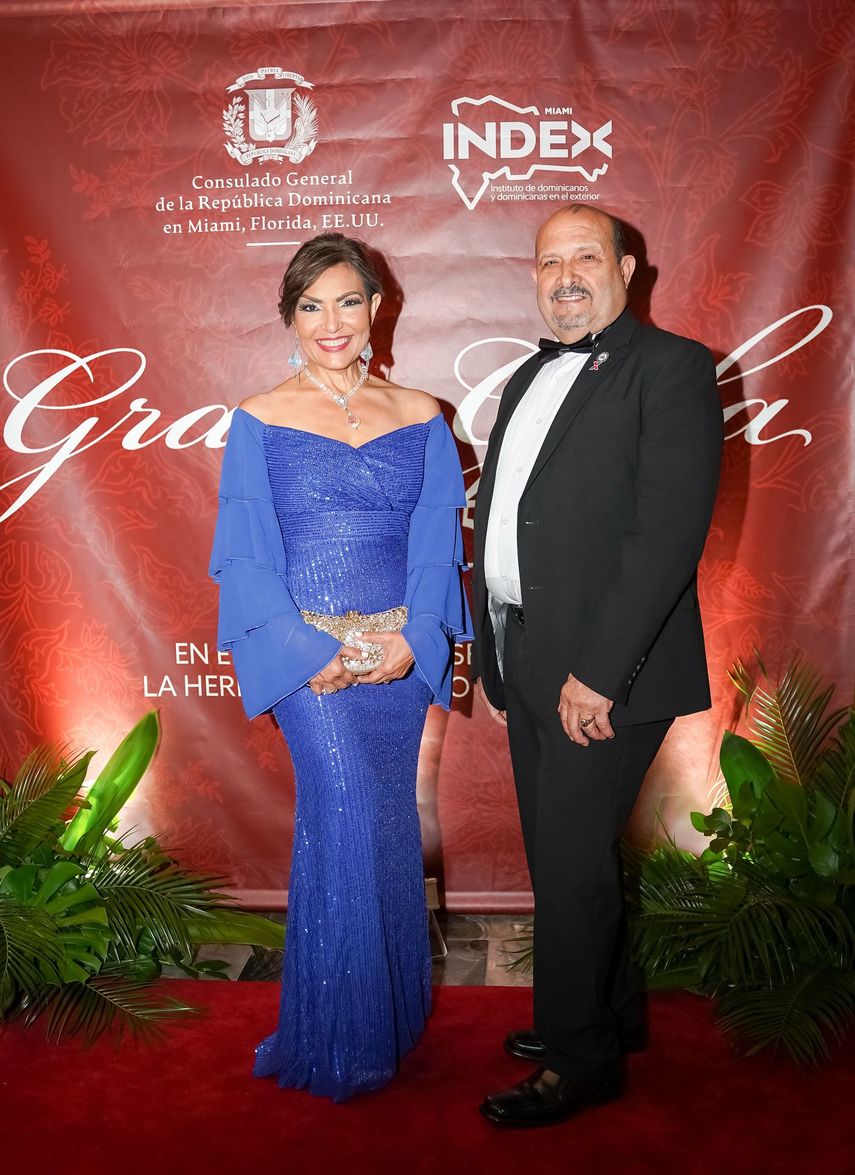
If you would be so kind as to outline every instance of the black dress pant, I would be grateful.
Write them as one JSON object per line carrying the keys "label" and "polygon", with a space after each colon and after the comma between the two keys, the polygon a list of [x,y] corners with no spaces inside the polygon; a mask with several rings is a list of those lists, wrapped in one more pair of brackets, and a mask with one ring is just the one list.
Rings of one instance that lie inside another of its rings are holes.
{"label": "black dress pant", "polygon": [[509,740],[525,846],[535,901],[534,930],[534,1027],[547,1046],[546,1067],[565,1076],[587,1077],[618,1065],[621,1038],[645,1033],[643,994],[638,976],[627,952],[619,842],[645,775],[673,720],[617,728],[615,739],[578,746],[565,735],[557,712],[558,696],[547,696],[535,656],[527,646],[526,630],[509,611],[504,654],[504,681]]}

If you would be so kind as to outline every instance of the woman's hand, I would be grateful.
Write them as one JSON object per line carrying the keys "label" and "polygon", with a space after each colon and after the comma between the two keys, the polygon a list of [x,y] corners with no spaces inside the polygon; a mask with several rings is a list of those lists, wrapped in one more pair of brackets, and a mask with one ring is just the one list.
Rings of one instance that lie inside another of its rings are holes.
{"label": "woman's hand", "polygon": [[357,683],[359,679],[344,665],[342,657],[357,658],[362,657],[362,650],[349,646],[343,645],[334,659],[316,675],[308,681],[308,685],[316,695],[335,693],[340,689],[346,688]]}
{"label": "woman's hand", "polygon": [[406,640],[400,632],[369,632],[354,634],[358,636],[363,636],[366,641],[382,645],[385,651],[384,659],[377,668],[367,673],[359,675],[357,679],[360,683],[371,684],[382,684],[404,677],[409,671],[414,663],[414,657],[411,649]]}

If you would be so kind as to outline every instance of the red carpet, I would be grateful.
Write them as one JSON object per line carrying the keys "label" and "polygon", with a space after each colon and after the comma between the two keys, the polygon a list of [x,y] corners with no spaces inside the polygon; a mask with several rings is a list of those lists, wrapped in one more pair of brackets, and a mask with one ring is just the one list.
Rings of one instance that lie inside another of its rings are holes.
{"label": "red carpet", "polygon": [[285,1175],[362,1175],[400,1172],[404,1175],[539,1175],[547,1172],[601,1175],[645,1173],[851,1175],[853,1168],[850,1117],[855,1099],[855,1049],[851,1044],[823,1071],[805,1076],[784,1062],[734,1060],[712,1026],[710,1005],[690,995],[656,996],[651,1003],[651,1047],[646,1054],[630,1057],[628,1093],[619,1103],[590,1110],[570,1123],[534,1131],[499,1131],[476,1112],[483,1094],[521,1079],[530,1067],[502,1054],[503,1033],[530,1020],[530,993],[527,989],[446,987],[436,992],[436,1008],[425,1038],[387,1090],[337,1105],[248,1076],[255,1042],[272,1028],[278,999],[277,984],[173,981],[173,991],[208,1009],[207,1017],[174,1032],[168,1044],[145,1049],[102,1041],[87,1052],[76,1045],[47,1046],[38,1030],[13,1029],[0,1036],[0,1148],[4,1170],[29,1175],[216,1175],[273,1172]]}

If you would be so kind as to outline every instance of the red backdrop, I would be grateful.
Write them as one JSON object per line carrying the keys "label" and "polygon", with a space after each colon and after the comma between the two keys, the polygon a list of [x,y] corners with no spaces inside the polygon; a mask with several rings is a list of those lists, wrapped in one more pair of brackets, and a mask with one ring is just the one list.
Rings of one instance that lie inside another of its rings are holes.
{"label": "red backdrop", "polygon": [[[851,684],[845,622],[852,595],[845,522],[852,468],[848,426],[852,299],[853,7],[844,0],[660,4],[656,1],[396,3],[292,3],[277,5],[9,3],[0,16],[5,102],[0,151],[3,190],[2,423],[2,759],[11,767],[41,738],[109,749],[147,707],[161,707],[164,744],[130,815],[197,866],[227,871],[250,901],[281,902],[286,887],[293,787],[286,752],[270,719],[244,720],[227,661],[214,653],[216,593],[205,577],[228,408],[283,378],[290,340],[276,316],[277,282],[297,243],[326,227],[360,234],[388,260],[387,296],[375,342],[379,371],[438,395],[458,436],[472,506],[499,387],[541,332],[528,268],[535,226],[567,200],[598,201],[630,222],[641,266],[633,284],[634,308],[660,326],[702,339],[718,358],[728,439],[722,485],[700,588],[716,703],[713,712],[679,721],[653,770],[634,820],[637,833],[649,833],[658,814],[679,838],[688,837],[688,811],[707,802],[721,728],[733,719],[726,667],[757,644],[774,664],[800,648],[845,689]],[[430,716],[419,786],[429,867],[443,876],[451,906],[500,909],[526,905],[527,890],[504,734],[473,707],[462,650],[453,714]]]}

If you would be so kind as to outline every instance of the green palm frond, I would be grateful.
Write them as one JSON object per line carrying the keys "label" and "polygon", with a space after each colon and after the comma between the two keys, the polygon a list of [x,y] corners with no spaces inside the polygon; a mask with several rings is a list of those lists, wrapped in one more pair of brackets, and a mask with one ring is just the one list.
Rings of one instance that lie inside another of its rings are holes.
{"label": "green palm frond", "polygon": [[855,1006],[855,978],[851,972],[826,968],[797,972],[785,982],[751,990],[735,989],[723,994],[719,1000],[717,1018],[722,1029],[733,1037],[737,1048],[747,1056],[768,1048],[785,1051],[802,1067],[815,1066],[829,1055],[829,1037],[839,1043],[844,1037]]}
{"label": "green palm frond", "polygon": [[846,808],[855,789],[855,710],[850,709],[847,719],[839,728],[827,749],[820,759],[812,780],[813,786],[819,790],[838,808]]}
{"label": "green palm frond", "polygon": [[804,954],[833,965],[851,959],[855,948],[854,930],[842,907],[791,895],[775,875],[753,862],[742,861],[737,875],[727,871],[718,874],[669,857],[660,850],[657,869],[642,877],[637,933],[639,953],[643,967],[650,975],[695,966],[701,980],[719,988],[732,984],[744,986],[770,979],[781,982],[790,976]]}
{"label": "green palm frond", "polygon": [[0,865],[19,863],[42,842],[47,839],[62,814],[76,798],[85,778],[92,751],[66,762],[55,748],[40,747],[27,757],[13,782],[0,781]]}
{"label": "green palm frond", "polygon": [[620,840],[620,853],[622,865],[627,876],[631,877],[640,873],[645,862],[649,855],[648,851],[638,845],[626,840]]}
{"label": "green palm frond", "polygon": [[56,937],[56,923],[47,912],[4,894],[0,894],[0,1016],[9,1009],[21,993],[40,990],[46,982],[59,982],[58,970],[63,949]]}
{"label": "green palm frond", "polygon": [[138,1040],[149,1042],[163,1036],[165,1023],[197,1013],[194,1007],[168,996],[144,979],[137,978],[132,967],[114,966],[82,983],[68,983],[57,989],[45,992],[26,1014],[28,1024],[44,1013],[47,1018],[47,1039],[55,1043],[81,1034],[86,1044],[90,1044],[105,1031],[112,1030],[119,1038],[126,1030]]}
{"label": "green palm frond", "polygon": [[756,675],[750,670],[741,659],[737,659],[728,672],[729,677],[732,683],[737,689],[744,699],[743,705],[747,707],[751,700],[757,685]]}
{"label": "green palm frond", "polygon": [[145,933],[160,958],[189,955],[192,949],[192,940],[186,919],[196,919],[214,908],[232,904],[230,899],[214,887],[224,884],[223,878],[189,873],[160,851],[151,837],[123,849],[118,855],[91,858],[85,874],[103,901],[109,926],[122,953],[129,956],[136,954],[140,936]]}
{"label": "green palm frond", "polygon": [[689,854],[669,846],[658,848],[648,855],[636,858],[624,856],[625,867],[634,874],[632,912],[632,924],[638,961],[648,976],[662,975],[684,968],[693,944],[687,929],[688,921],[707,906],[710,881],[705,869]]}
{"label": "green palm frond", "polygon": [[223,944],[249,945],[284,950],[285,926],[261,915],[232,908],[214,908],[185,918],[185,927],[188,938],[194,945]]}
{"label": "green palm frond", "polygon": [[0,879],[0,893],[26,905],[34,919],[45,913],[52,919],[56,943],[61,952],[58,967],[61,980],[85,980],[88,975],[99,970],[107,953],[109,942],[108,922],[100,898],[93,886],[82,877],[84,871],[82,865],[71,860],[61,859],[45,868],[31,862],[13,869],[5,868]]}
{"label": "green palm frond", "polygon": [[[697,952],[692,953],[683,938],[682,929],[685,920],[682,913],[678,913],[672,922],[671,933],[662,936],[653,931],[653,922],[671,904],[688,904],[690,908],[698,908],[698,889],[710,885],[707,867],[692,854],[679,848],[666,830],[668,844],[646,851],[622,842],[621,855],[624,868],[629,929],[637,961],[644,971],[648,988],[652,990],[680,987],[695,988],[703,984]],[[653,905],[658,900],[662,908],[654,911]]]}
{"label": "green palm frond", "polygon": [[504,940],[502,949],[504,954],[511,957],[502,966],[508,971],[517,971],[523,974],[531,974],[533,967],[533,929],[529,929],[526,933]]}
{"label": "green palm frond", "polygon": [[689,870],[676,870],[671,877],[642,880],[636,924],[637,949],[640,963],[648,975],[664,974],[674,969],[682,970],[692,957],[697,965],[699,980],[708,968],[708,947],[722,936],[732,913],[725,894],[714,897],[709,881]]}
{"label": "green palm frond", "polygon": [[770,688],[758,684],[753,693],[749,725],[756,744],[771,763],[780,778],[803,787],[809,784],[811,774],[819,762],[825,740],[846,712],[842,708],[826,714],[835,686],[824,686],[818,672],[796,657],[778,684]]}
{"label": "green palm frond", "polygon": [[718,807],[726,810],[731,804],[731,800],[730,793],[727,781],[721,773],[712,782],[709,786],[707,793],[707,805],[709,810]]}

